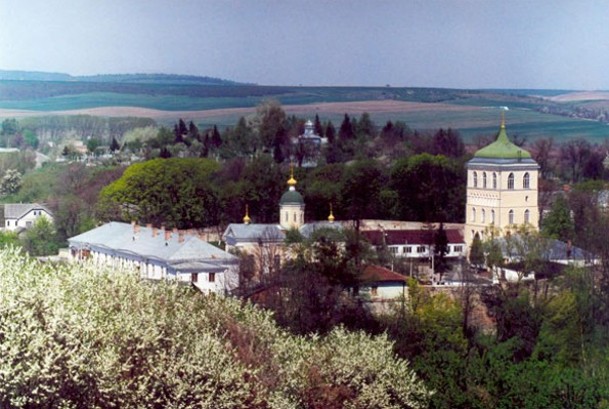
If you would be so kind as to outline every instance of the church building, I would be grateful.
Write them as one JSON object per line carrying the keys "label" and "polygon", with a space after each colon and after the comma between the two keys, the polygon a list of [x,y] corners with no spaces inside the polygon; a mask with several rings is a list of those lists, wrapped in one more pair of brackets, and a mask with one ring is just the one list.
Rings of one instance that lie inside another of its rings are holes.
{"label": "church building", "polygon": [[493,226],[503,231],[509,226],[529,224],[538,229],[539,219],[538,196],[538,165],[528,152],[510,141],[506,133],[505,120],[502,115],[501,125],[495,141],[475,153],[473,158],[467,163],[467,184],[465,236],[465,241],[469,247],[477,233],[482,240],[488,227]]}

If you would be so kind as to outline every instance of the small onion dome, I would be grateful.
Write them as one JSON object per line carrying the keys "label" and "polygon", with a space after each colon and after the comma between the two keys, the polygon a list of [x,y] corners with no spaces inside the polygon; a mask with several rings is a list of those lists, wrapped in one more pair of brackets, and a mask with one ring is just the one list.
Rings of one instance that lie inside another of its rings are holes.
{"label": "small onion dome", "polygon": [[335,220],[335,218],[332,211],[330,211],[330,213],[328,217],[328,221],[331,223],[333,223]]}
{"label": "small onion dome", "polygon": [[505,120],[502,118],[500,129],[494,142],[479,150],[474,155],[475,158],[509,159],[530,159],[531,155],[528,151],[524,150],[510,141],[507,135],[505,127]]}
{"label": "small onion dome", "polygon": [[244,217],[243,218],[243,223],[247,225],[248,224],[250,224],[251,220],[251,218],[249,216],[249,210],[247,204],[246,207],[246,212]]}
{"label": "small onion dome", "polygon": [[280,200],[280,204],[282,205],[287,204],[297,204],[301,205],[305,203],[301,194],[295,190],[293,186],[290,186],[290,189],[283,194]]}

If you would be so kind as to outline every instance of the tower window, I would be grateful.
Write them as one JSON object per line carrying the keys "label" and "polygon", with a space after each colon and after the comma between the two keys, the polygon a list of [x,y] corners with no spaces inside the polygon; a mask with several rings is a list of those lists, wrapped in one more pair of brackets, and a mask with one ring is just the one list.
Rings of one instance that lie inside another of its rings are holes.
{"label": "tower window", "polygon": [[514,188],[514,174],[512,173],[511,172],[508,176],[508,188],[509,190],[513,190]]}
{"label": "tower window", "polygon": [[476,220],[476,209],[474,208],[472,208],[472,221],[475,222]]}
{"label": "tower window", "polygon": [[473,174],[473,187],[477,188],[478,184],[478,177],[477,172],[474,171]]}
{"label": "tower window", "polygon": [[526,209],[524,213],[524,221],[525,223],[529,223],[530,221],[530,213],[528,209]]}
{"label": "tower window", "polygon": [[514,224],[514,212],[513,210],[509,210],[508,217],[508,222],[510,225]]}
{"label": "tower window", "polygon": [[494,171],[492,177],[492,185],[493,189],[497,189],[497,175]]}
{"label": "tower window", "polygon": [[495,211],[493,210],[491,210],[491,218],[490,223],[493,224],[495,223]]}
{"label": "tower window", "polygon": [[528,172],[524,174],[523,179],[523,188],[525,189],[529,189],[530,187],[530,176]]}
{"label": "tower window", "polygon": [[481,222],[484,223],[485,223],[485,209],[482,209],[481,212]]}
{"label": "tower window", "polygon": [[485,190],[487,187],[487,176],[486,172],[483,172],[483,186],[482,186]]}

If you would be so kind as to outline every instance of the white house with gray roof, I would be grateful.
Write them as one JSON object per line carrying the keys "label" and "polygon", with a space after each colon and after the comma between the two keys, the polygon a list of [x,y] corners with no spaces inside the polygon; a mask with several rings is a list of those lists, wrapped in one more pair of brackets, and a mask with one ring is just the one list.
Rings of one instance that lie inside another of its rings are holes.
{"label": "white house with gray roof", "polygon": [[168,230],[117,222],[110,222],[87,232],[68,239],[71,260],[76,262],[82,260],[89,259],[97,264],[129,269],[139,272],[142,278],[158,280],[163,279],[173,279],[184,282],[190,282],[204,292],[225,294],[238,286],[238,258],[208,243],[196,236],[185,234],[176,230]]}
{"label": "white house with gray roof", "polygon": [[46,206],[36,203],[31,203],[27,204],[4,204],[4,229],[10,231],[14,231],[22,229],[26,229],[32,227],[36,220],[41,217],[46,217],[49,221],[53,222],[53,216],[51,211]]}

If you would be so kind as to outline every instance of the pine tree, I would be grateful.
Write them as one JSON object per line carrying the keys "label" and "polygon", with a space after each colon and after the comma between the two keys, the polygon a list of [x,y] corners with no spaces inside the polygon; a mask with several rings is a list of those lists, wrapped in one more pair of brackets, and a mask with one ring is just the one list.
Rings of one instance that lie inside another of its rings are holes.
{"label": "pine tree", "polygon": [[315,116],[314,127],[314,133],[322,137],[324,136],[324,131],[318,115],[317,113]]}
{"label": "pine tree", "polygon": [[342,140],[349,140],[354,138],[355,134],[353,129],[352,122],[348,114],[345,113],[343,121],[339,129],[339,139]]}
{"label": "pine tree", "polygon": [[120,145],[116,139],[117,138],[113,137],[110,145],[110,149],[112,152],[116,152],[116,151],[120,150]]}

